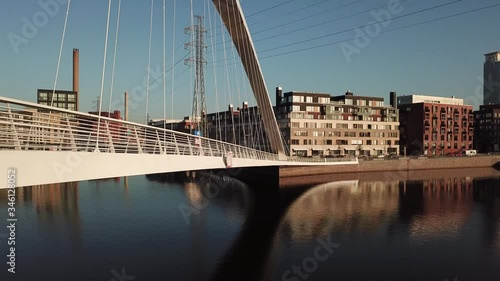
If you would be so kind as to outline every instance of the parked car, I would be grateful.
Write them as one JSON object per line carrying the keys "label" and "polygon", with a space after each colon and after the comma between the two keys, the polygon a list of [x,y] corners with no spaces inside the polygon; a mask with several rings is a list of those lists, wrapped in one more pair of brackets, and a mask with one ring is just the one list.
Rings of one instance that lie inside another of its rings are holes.
{"label": "parked car", "polygon": [[475,156],[477,155],[477,151],[475,150],[466,150],[464,154],[467,156]]}
{"label": "parked car", "polygon": [[387,158],[390,159],[399,159],[399,155],[395,154],[390,154],[392,155],[388,155]]}

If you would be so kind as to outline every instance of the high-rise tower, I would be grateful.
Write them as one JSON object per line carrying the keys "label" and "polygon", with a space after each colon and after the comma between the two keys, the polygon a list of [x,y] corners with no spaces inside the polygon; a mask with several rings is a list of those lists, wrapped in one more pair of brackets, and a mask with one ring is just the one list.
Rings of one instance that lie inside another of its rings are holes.
{"label": "high-rise tower", "polygon": [[483,97],[484,105],[495,104],[500,104],[500,51],[496,52],[485,54],[484,72],[484,86]]}

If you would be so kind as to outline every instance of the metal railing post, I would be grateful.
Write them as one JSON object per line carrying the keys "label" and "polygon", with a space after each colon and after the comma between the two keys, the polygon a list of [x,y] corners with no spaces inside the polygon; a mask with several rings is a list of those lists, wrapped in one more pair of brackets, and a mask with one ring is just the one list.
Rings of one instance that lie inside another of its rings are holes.
{"label": "metal railing post", "polygon": [[68,114],[66,114],[66,118],[69,134],[70,135],[71,151],[76,152],[77,150],[75,138],[72,130],[72,126],[71,126]]}
{"label": "metal railing post", "polygon": [[192,146],[189,135],[187,138],[188,145],[189,147],[190,155],[192,156],[194,155],[193,152]]}
{"label": "metal railing post", "polygon": [[155,130],[156,134],[157,140],[159,147],[160,154],[164,154],[167,152],[163,150],[161,142],[159,137],[158,130]]}
{"label": "metal railing post", "polygon": [[13,131],[13,135],[14,139],[15,150],[21,150],[21,146],[19,138],[16,127],[11,109],[9,103],[7,103],[9,118],[10,123],[11,121],[11,130]]}
{"label": "metal railing post", "polygon": [[112,152],[110,153],[115,153],[115,151],[113,141],[109,127],[109,122],[107,121],[105,121],[107,134],[108,136],[108,140],[109,144],[108,151]]}
{"label": "metal railing post", "polygon": [[143,153],[141,146],[139,137],[137,131],[137,127],[134,126],[134,132],[136,140],[136,144],[138,149],[138,153],[141,154]]}
{"label": "metal railing post", "polygon": [[[177,142],[176,135],[175,133],[170,133],[172,134],[175,146],[175,151],[176,155],[179,155],[180,154],[179,147]],[[165,139],[164,141],[166,141]]]}
{"label": "metal railing post", "polygon": [[213,157],[214,155],[212,148],[211,142],[212,143],[211,141],[207,141],[209,147],[210,155],[211,156]]}

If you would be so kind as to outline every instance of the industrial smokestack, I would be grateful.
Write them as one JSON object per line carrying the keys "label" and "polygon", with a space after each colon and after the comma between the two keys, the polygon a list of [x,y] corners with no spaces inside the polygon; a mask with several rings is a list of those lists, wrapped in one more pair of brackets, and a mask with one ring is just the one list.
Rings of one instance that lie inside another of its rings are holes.
{"label": "industrial smokestack", "polygon": [[124,120],[127,121],[128,121],[128,94],[126,91],[124,94]]}
{"label": "industrial smokestack", "polygon": [[79,49],[73,49],[73,91],[76,92],[76,96],[77,102],[76,107],[76,111],[79,111]]}

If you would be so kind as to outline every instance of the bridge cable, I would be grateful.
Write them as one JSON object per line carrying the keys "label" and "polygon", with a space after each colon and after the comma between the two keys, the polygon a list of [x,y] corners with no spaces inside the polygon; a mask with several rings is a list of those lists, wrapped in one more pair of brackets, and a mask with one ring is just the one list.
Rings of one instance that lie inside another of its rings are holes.
{"label": "bridge cable", "polygon": [[[163,0],[162,19],[162,28],[163,50],[163,59],[162,57],[163,65],[163,130],[163,140],[166,141],[166,0]],[[166,153],[166,147],[164,147],[163,153],[167,154]]]}
{"label": "bridge cable", "polygon": [[102,73],[101,82],[100,97],[99,101],[98,118],[97,132],[96,147],[94,151],[99,152],[100,127],[101,123],[102,104],[102,100],[104,88],[105,73],[106,67],[106,62],[108,45],[109,33],[110,18],[111,4],[112,0],[108,0],[108,5],[107,22],[106,29],[105,42],[104,53],[103,62]]}
{"label": "bridge cable", "polygon": [[[58,77],[60,68],[60,65],[62,54],[64,43],[67,26],[67,24],[69,13],[70,8],[71,0],[68,0],[68,4],[65,17],[61,41],[60,48],[57,65],[55,78],[53,90],[51,99],[51,103],[50,106],[53,106],[53,104],[55,93],[57,86]],[[49,115],[49,123],[50,121],[50,113]]]}
{"label": "bridge cable", "polygon": [[[222,142],[222,135],[220,123],[220,117],[219,113],[220,111],[219,100],[218,89],[217,78],[217,74],[215,66],[215,64],[212,64],[213,68],[214,80],[215,93],[216,107],[216,113],[215,118],[216,116],[215,124],[216,128],[215,133],[215,139],[217,140],[221,140]],[[212,19],[210,9],[209,7],[208,11],[208,15],[210,28],[209,31],[212,36]],[[212,59],[214,60],[216,59],[216,55],[215,50],[211,47],[212,53]],[[216,42],[217,38],[215,35],[215,38],[211,36],[210,36],[211,45],[215,39]],[[216,18],[214,15],[214,25],[216,24],[215,20]],[[219,133],[219,138],[217,138],[217,133]],[[206,1],[210,1],[212,0],[208,0]]]}
{"label": "bridge cable", "polygon": [[[54,87],[53,87],[51,99],[50,106],[53,106],[53,104],[55,93],[57,87],[57,83],[59,74],[61,58],[62,58],[62,53],[64,45],[65,36],[67,27],[67,23],[69,15],[71,0],[68,0],[68,3],[65,17],[62,35],[59,53],[54,83]],[[49,126],[50,126],[51,118],[52,111],[49,111],[48,119],[47,121]],[[46,143],[44,140],[44,148],[45,150],[45,145]]]}
{"label": "bridge cable", "polygon": [[111,111],[111,106],[113,94],[115,76],[116,56],[117,52],[118,40],[120,21],[121,9],[121,4],[122,0],[118,0],[118,8],[116,26],[115,43],[114,48],[113,59],[112,74],[110,92],[109,103],[108,112],[110,115]]}
{"label": "bridge cable", "polygon": [[[226,90],[226,96],[228,97],[230,104],[232,104],[231,85],[230,87],[229,73],[227,61],[226,44],[225,33],[222,33],[223,46],[224,50],[225,66],[226,85],[227,89]],[[236,138],[234,124],[234,111],[230,106],[228,109],[229,113],[231,116],[232,140],[233,138],[232,143],[236,145]],[[229,8],[227,0],[226,2],[226,9],[227,15],[229,18]],[[220,18],[221,24],[221,29],[223,32],[224,25],[222,21],[223,14]],[[229,30],[229,34],[231,34],[231,26],[230,24],[228,28]],[[220,0],[218,0],[219,2],[219,6],[220,4]],[[226,137],[226,142],[228,141]]]}
{"label": "bridge cable", "polygon": [[147,76],[146,95],[146,114],[145,118],[146,120],[146,124],[148,124],[149,120],[149,103],[150,83],[150,78],[151,62],[152,42],[153,21],[154,1],[155,0],[151,0],[150,7],[150,12],[149,33],[148,55],[148,57]]}
{"label": "bridge cable", "polygon": [[[239,81],[238,72],[236,64],[237,57],[235,53],[235,47],[233,43],[233,48],[231,48],[233,58],[234,77],[235,82],[238,94],[239,103],[241,103],[242,102],[241,97],[241,91]],[[245,129],[242,123],[242,111],[244,114],[244,107],[242,103],[242,107],[239,112],[239,130],[238,134],[239,138],[238,144],[243,146],[241,139],[241,135],[243,132],[243,142],[245,142]],[[238,38],[243,38],[241,37],[240,36],[240,29],[239,29],[237,24],[236,23],[236,13],[234,8],[233,10],[233,15],[229,17],[230,26],[235,26],[236,30],[235,32],[238,34]],[[234,22],[231,21],[232,18]]]}
{"label": "bridge cable", "polygon": [[[253,49],[249,49],[253,46],[246,44],[244,44],[242,52],[244,53],[241,56],[242,62],[245,61],[249,63],[248,70],[247,74],[250,81],[251,80],[258,81],[259,72],[259,68],[258,64],[254,63],[252,58]],[[253,109],[254,113],[253,115],[254,119],[254,122],[260,126],[256,132],[259,143],[264,142],[264,137],[260,138],[258,137],[262,135],[262,129],[260,125],[262,120],[258,106]],[[245,37],[246,30],[244,30],[242,25],[241,36]],[[258,114],[255,113],[257,110]],[[259,134],[259,130],[260,132],[261,134]],[[253,92],[253,87],[252,90]]]}
{"label": "bridge cable", "polygon": [[[251,111],[247,109],[246,111],[248,115],[249,128],[252,147],[252,148],[256,149],[257,147],[255,143],[253,130],[254,132],[254,125],[252,121],[252,116]],[[243,52],[246,56],[244,58],[240,56],[241,61],[243,62],[243,59],[247,60],[245,61],[250,61],[249,56],[250,52],[251,51],[247,49],[248,45],[246,44],[244,45],[243,46]],[[244,37],[244,32],[242,23],[238,26],[240,27],[239,31],[241,36]],[[244,74],[245,70],[243,68],[241,72],[242,80],[246,80],[244,78]],[[248,92],[246,88],[246,83],[244,83],[245,94],[248,99]],[[241,67],[244,68],[243,64],[241,63]],[[255,123],[255,115],[253,117]],[[255,97],[252,98],[255,100]]]}
{"label": "bridge cable", "polygon": [[176,25],[176,0],[173,0],[173,17],[172,38],[172,64],[171,69],[172,71],[171,80],[172,78],[171,85],[171,130],[173,130],[173,126],[174,112],[174,101],[175,81],[175,67],[177,63],[175,63],[175,49],[176,40],[175,42],[176,35],[175,37]]}
{"label": "bridge cable", "polygon": [[[195,33],[194,21],[193,2],[194,1],[190,0],[190,21],[191,23],[190,28],[192,29],[190,33],[190,46],[189,53],[191,54],[190,58],[194,58],[195,64],[196,62],[196,52],[194,35]],[[193,102],[191,108],[191,118],[190,133],[193,133],[193,129],[196,122],[198,111],[198,97],[194,91],[193,96]],[[193,66],[191,65],[189,66],[190,72],[190,84],[192,90],[193,88],[194,90],[196,81],[194,79],[193,70]],[[196,103],[195,101],[196,98]]]}

